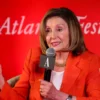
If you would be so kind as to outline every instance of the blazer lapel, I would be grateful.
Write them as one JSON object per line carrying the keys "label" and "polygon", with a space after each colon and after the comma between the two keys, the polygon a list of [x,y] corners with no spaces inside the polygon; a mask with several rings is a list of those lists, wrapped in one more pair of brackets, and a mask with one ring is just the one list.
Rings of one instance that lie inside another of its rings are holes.
{"label": "blazer lapel", "polygon": [[73,57],[71,53],[70,52],[67,60],[66,65],[66,66],[63,79],[60,90],[66,93],[68,93],[68,92],[73,85],[78,76],[79,76],[81,69],[77,66],[80,60],[80,56],[76,57]]}

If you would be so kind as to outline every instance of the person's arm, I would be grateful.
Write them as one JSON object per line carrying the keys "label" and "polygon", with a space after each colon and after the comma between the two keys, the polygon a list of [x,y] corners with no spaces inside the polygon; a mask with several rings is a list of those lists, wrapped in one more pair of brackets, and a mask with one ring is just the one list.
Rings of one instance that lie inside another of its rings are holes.
{"label": "person's arm", "polygon": [[2,72],[2,68],[0,64],[0,91],[2,89],[5,83],[4,76],[3,78]]}
{"label": "person's arm", "polygon": [[29,79],[30,71],[29,67],[31,55],[31,50],[30,50],[27,57],[25,61],[25,63],[22,74],[20,77],[19,81],[17,82],[14,88],[11,88],[11,87],[7,82],[3,85],[1,86],[0,99],[1,100],[9,100],[7,99],[12,100],[26,100],[28,96],[29,92]]}
{"label": "person's arm", "polygon": [[76,100],[76,96],[71,96],[63,92],[59,91],[56,93],[57,95],[55,99],[58,100],[68,100],[66,99],[71,100]]}

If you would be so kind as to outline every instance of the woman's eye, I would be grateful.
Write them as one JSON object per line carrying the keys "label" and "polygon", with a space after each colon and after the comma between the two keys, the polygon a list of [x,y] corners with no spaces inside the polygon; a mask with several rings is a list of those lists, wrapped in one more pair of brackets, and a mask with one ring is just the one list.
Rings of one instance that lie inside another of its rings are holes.
{"label": "woman's eye", "polygon": [[45,30],[46,33],[50,32],[50,30]]}
{"label": "woman's eye", "polygon": [[61,30],[62,32],[62,28],[60,28],[56,30],[60,32]]}

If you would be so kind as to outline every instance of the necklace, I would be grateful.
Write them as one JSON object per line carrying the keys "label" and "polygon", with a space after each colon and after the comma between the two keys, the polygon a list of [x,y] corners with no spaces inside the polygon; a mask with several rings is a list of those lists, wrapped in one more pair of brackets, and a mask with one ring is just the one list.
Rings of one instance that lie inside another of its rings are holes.
{"label": "necklace", "polygon": [[64,67],[66,64],[66,62],[62,63],[55,62],[55,65],[58,67]]}

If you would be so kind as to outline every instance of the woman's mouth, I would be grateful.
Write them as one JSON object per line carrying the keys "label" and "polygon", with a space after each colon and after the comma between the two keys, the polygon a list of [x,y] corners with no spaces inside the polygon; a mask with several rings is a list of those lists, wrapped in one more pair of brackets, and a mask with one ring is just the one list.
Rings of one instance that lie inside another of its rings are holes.
{"label": "woman's mouth", "polygon": [[53,42],[50,44],[54,47],[59,45],[61,43],[59,42]]}

